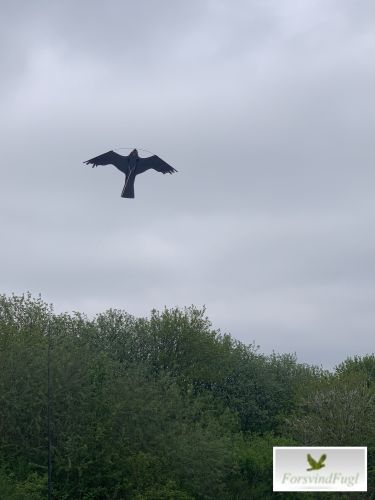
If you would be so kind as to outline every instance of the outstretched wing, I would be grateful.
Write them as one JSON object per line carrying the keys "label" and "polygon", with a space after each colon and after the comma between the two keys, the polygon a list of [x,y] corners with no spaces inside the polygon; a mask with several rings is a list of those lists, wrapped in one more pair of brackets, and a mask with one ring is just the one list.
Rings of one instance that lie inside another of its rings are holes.
{"label": "outstretched wing", "polygon": [[93,168],[99,165],[106,165],[111,164],[117,166],[120,164],[118,163],[123,163],[124,161],[127,157],[118,154],[113,151],[108,151],[108,152],[83,162],[87,165],[91,164]]}
{"label": "outstretched wing", "polygon": [[142,173],[149,169],[153,169],[164,174],[169,173],[171,174],[178,171],[172,167],[156,155],[145,158],[139,158],[136,171],[136,175]]}
{"label": "outstretched wing", "polygon": [[312,457],[309,453],[307,456],[307,460],[309,464],[312,468],[316,468],[317,467],[317,463]]}
{"label": "outstretched wing", "polygon": [[325,461],[327,457],[326,454],[323,454],[320,458],[318,464],[321,468],[323,465],[323,464]]}

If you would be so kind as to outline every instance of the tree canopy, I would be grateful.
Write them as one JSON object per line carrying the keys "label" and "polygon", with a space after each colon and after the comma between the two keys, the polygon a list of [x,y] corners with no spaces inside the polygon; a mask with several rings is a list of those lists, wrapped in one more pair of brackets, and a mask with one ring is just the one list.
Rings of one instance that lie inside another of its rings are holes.
{"label": "tree canopy", "polygon": [[[153,310],[148,318],[136,318],[123,311],[111,309],[89,320],[83,313],[55,314],[52,306],[27,294],[23,296],[0,296],[0,490],[4,499],[45,499],[47,488],[47,362],[48,342],[51,347],[51,379],[53,495],[57,499],[263,499],[289,496],[272,493],[272,447],[276,445],[368,445],[369,494],[375,494],[375,357],[371,355],[346,359],[332,373],[317,367],[298,363],[294,355],[264,355],[253,345],[246,345],[213,328],[204,310],[194,307]],[[313,498],[306,494],[294,494],[292,498]]]}

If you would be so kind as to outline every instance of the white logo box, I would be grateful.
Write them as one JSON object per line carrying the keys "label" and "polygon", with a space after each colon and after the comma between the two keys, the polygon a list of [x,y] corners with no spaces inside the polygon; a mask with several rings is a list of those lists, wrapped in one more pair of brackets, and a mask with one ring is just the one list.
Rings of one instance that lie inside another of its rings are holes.
{"label": "white logo box", "polygon": [[[367,491],[367,447],[273,447],[273,491],[343,491],[348,492],[353,491]],[[309,464],[308,454],[311,458]],[[325,459],[321,455],[326,455]],[[323,463],[323,467],[319,468]]]}

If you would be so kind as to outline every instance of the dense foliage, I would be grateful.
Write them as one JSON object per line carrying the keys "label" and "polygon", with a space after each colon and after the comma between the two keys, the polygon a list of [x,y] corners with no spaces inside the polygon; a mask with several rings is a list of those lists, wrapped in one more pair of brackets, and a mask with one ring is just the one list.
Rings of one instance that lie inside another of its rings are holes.
{"label": "dense foliage", "polygon": [[[50,344],[53,472],[53,499],[148,499],[156,500],[221,499],[314,498],[307,494],[272,494],[272,447],[276,445],[367,445],[369,452],[369,491],[363,498],[375,497],[375,359],[373,355],[345,360],[332,372],[297,363],[294,355],[261,355],[253,345],[247,346],[213,329],[203,310],[194,307],[151,312],[150,318],[135,318],[122,311],[110,310],[90,320],[80,313],[58,315],[39,298],[0,296],[0,498],[12,500],[30,500],[47,498],[47,352]],[[346,498],[342,495],[320,494],[319,498]]]}

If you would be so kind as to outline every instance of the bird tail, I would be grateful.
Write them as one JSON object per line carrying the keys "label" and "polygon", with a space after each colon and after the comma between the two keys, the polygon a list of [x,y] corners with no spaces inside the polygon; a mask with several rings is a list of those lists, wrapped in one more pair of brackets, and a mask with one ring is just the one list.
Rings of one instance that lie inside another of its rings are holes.
{"label": "bird tail", "polygon": [[133,198],[135,197],[134,192],[134,188],[135,176],[131,175],[130,176],[126,176],[125,184],[121,194],[121,197],[126,198]]}

